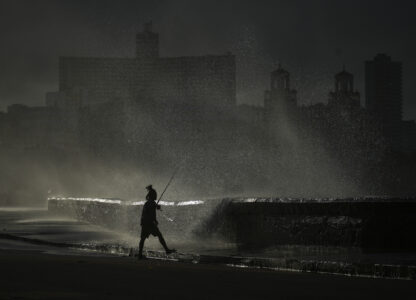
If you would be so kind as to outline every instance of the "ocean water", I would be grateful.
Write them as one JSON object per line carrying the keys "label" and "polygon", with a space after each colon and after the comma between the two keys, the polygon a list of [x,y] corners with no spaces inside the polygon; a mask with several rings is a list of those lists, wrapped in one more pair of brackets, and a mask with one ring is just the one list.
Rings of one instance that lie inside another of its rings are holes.
{"label": "ocean water", "polygon": [[[132,248],[137,251],[140,232],[120,232],[67,217],[58,216],[50,212],[45,208],[21,207],[0,207],[0,249],[7,250],[19,250],[42,251],[55,254],[63,254],[74,253],[86,255],[106,255],[110,254],[121,255],[127,255]],[[285,245],[266,248],[261,250],[241,248],[236,244],[219,240],[207,240],[195,238],[184,238],[167,235],[166,240],[169,247],[174,248],[183,253],[198,255],[205,255],[229,257],[242,257],[313,261],[330,261],[340,263],[360,263],[406,265],[416,265],[416,252],[385,253],[365,253],[361,249],[353,248],[311,246],[301,245]],[[163,250],[157,238],[152,236],[145,242],[145,250],[156,251]],[[160,230],[164,233],[164,228],[160,225]]]}
{"label": "ocean water", "polygon": [[[416,253],[363,253],[360,249],[295,245],[287,245],[258,250],[242,249],[234,244],[216,240],[186,239],[169,235],[167,242],[170,247],[178,249],[178,253],[168,256],[164,254],[157,238],[151,238],[146,241],[144,254],[153,259],[171,260],[189,263],[207,263],[222,264],[232,267],[265,268],[273,270],[285,270],[327,273],[353,276],[376,277],[400,279],[416,279]],[[33,251],[56,255],[109,256],[126,256],[137,253],[139,233],[131,232],[127,233],[108,229],[70,218],[55,215],[44,208],[18,207],[20,208],[0,207],[0,256],[2,250],[11,251]]]}
{"label": "ocean water", "polygon": [[[0,207],[0,249],[33,250],[61,252],[66,252],[70,249],[82,249],[84,253],[91,252],[110,253],[124,255],[132,248],[137,248],[138,246],[140,232],[122,232],[102,227],[72,218],[54,214],[50,212],[45,208],[23,207]],[[179,249],[182,251],[209,254],[209,253],[225,255],[232,255],[236,253],[236,246],[232,244],[226,244],[213,241],[207,241],[185,240],[182,238],[175,239],[170,236],[165,237],[169,247]],[[162,251],[163,249],[156,237],[151,236],[145,243],[145,250]],[[163,228],[161,225],[160,229],[163,234]]]}

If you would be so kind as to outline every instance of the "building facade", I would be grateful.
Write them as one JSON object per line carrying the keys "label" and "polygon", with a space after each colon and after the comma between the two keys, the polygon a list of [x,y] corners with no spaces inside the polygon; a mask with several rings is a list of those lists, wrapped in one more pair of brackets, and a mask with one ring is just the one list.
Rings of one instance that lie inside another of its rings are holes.
{"label": "building facade", "polygon": [[[125,98],[141,101],[160,102],[160,103],[171,102],[185,103],[198,106],[209,105],[224,108],[236,106],[236,71],[235,56],[230,53],[223,55],[216,55],[177,57],[159,57],[159,35],[152,31],[151,23],[147,23],[143,32],[136,35],[136,57],[132,58],[63,57],[59,59],[59,94],[55,95],[59,98],[65,97],[76,100],[75,94],[82,90],[87,97],[84,96],[82,105],[88,105],[113,101]],[[49,103],[58,102],[53,99],[53,94],[49,94]]]}
{"label": "building facade", "polygon": [[271,72],[270,81],[270,90],[266,90],[264,100],[265,118],[265,122],[268,127],[269,134],[275,135],[274,134],[278,128],[285,130],[292,121],[296,119],[297,109],[297,90],[291,89],[290,82],[290,73],[284,69],[279,65],[275,71]]}
{"label": "building facade", "polygon": [[335,75],[335,84],[334,91],[329,92],[328,106],[344,114],[348,113],[353,112],[360,108],[360,94],[356,91],[354,91],[354,76],[350,73],[346,71],[344,66],[344,69],[340,72]]}
{"label": "building facade", "polygon": [[386,141],[390,143],[393,148],[397,149],[401,149],[402,113],[402,62],[392,61],[391,57],[384,54],[377,54],[373,60],[365,62],[365,73],[366,109],[371,113],[378,118],[383,127],[384,134]]}

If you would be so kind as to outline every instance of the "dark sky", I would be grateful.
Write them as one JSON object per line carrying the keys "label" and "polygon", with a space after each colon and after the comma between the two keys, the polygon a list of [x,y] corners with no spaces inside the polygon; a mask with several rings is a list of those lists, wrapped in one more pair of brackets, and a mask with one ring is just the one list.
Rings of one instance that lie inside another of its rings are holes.
{"label": "dark sky", "polygon": [[291,72],[293,86],[298,90],[300,103],[305,104],[326,101],[329,90],[333,88],[333,75],[340,70],[345,62],[346,69],[354,74],[357,88],[364,101],[364,61],[373,58],[376,53],[384,52],[403,63],[404,119],[416,118],[416,90],[413,86],[416,81],[416,32],[415,5],[413,1],[361,0],[333,0],[215,1],[180,0],[164,1],[160,0],[146,1],[100,0],[92,1],[0,0],[1,61],[0,70],[0,110],[4,110],[10,103],[23,103],[31,105],[43,105],[45,92],[57,90],[58,55],[83,56],[134,56],[134,36],[144,21],[153,20],[155,30],[160,33],[161,55],[168,56],[219,54],[231,51],[237,55],[238,102],[243,103],[261,104],[264,90],[269,86],[268,74],[280,63]]}

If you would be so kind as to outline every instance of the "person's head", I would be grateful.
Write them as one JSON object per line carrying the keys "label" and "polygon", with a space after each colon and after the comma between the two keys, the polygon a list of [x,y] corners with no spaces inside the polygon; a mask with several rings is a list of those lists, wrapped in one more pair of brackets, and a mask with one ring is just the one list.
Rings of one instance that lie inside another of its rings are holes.
{"label": "person's head", "polygon": [[146,185],[146,188],[148,191],[152,189],[152,185],[148,185],[147,187]]}

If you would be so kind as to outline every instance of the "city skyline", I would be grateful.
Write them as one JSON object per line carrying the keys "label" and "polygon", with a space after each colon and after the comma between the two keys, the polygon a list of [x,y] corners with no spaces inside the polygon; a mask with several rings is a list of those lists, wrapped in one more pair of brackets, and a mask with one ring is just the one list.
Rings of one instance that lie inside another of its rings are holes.
{"label": "city skyline", "polygon": [[[340,3],[325,6],[324,0],[311,5],[311,12],[322,11],[321,16],[300,16],[305,12],[297,12],[296,6],[282,1],[275,5],[266,1],[256,7],[255,11],[247,13],[252,5],[247,3],[235,6],[235,17],[227,19],[210,4],[185,6],[186,2],[178,2],[176,6],[168,5],[171,9],[170,13],[162,13],[159,1],[152,5],[141,2],[137,4],[127,1],[114,12],[110,10],[115,4],[105,1],[93,9],[94,1],[84,3],[73,1],[57,5],[47,1],[39,1],[37,5],[22,1],[1,3],[9,14],[2,20],[8,24],[3,51],[12,53],[0,75],[3,86],[0,93],[0,108],[3,112],[9,104],[16,103],[31,105],[43,105],[45,92],[57,89],[57,71],[58,57],[62,55],[87,56],[109,56],[134,57],[134,36],[140,29],[142,23],[152,19],[156,30],[161,36],[161,56],[173,56],[211,54],[223,54],[230,49],[236,56],[237,66],[237,102],[260,105],[263,99],[263,92],[267,88],[269,75],[279,62],[292,74],[292,84],[299,93],[299,104],[309,104],[326,101],[328,92],[333,88],[333,75],[341,69],[343,64],[355,76],[356,88],[362,96],[361,103],[365,97],[364,84],[364,62],[380,52],[390,55],[394,60],[403,61],[403,119],[414,119],[416,115],[415,93],[411,87],[415,75],[410,71],[416,67],[412,55],[414,46],[409,40],[405,46],[403,34],[411,34],[411,29],[403,33],[401,29],[415,27],[405,9],[410,3],[403,3],[402,7],[389,10],[391,14],[389,21],[382,22],[378,29],[371,25],[372,21],[379,20],[392,5],[391,1],[383,1],[384,5],[372,6],[372,0],[361,6],[360,14],[355,17],[364,24],[361,33],[356,22],[344,23],[347,19],[352,21],[354,2],[348,5]],[[339,20],[335,20],[333,29],[320,30],[334,12],[338,12]],[[294,18],[283,18],[289,25],[284,29],[278,26],[283,19],[278,17],[285,12]],[[189,12],[181,19],[174,19],[175,15],[180,16],[179,9]],[[224,12],[230,10],[231,2],[223,5]],[[263,22],[257,22],[262,12],[265,16]],[[25,32],[25,28],[30,23],[30,32]],[[210,18],[214,18],[217,25],[209,22]],[[165,24],[173,18],[171,27]],[[29,17],[20,22],[20,18],[25,15]],[[187,30],[191,24],[195,24],[191,31]],[[308,40],[306,34],[315,33]],[[28,12],[29,8],[35,9],[33,14]],[[32,47],[20,47],[29,43]],[[18,85],[16,78],[23,79]],[[268,6],[272,12],[265,13]],[[46,6],[49,12],[41,9]],[[20,39],[14,38],[17,33]],[[353,42],[360,39],[361,43]],[[368,40],[362,40],[365,35]]]}
{"label": "city skyline", "polygon": [[[365,102],[360,100],[360,94],[354,86],[354,74],[347,71],[344,63],[341,71],[334,75],[335,89],[327,91],[327,97],[318,102],[305,105],[298,97],[298,90],[291,83],[291,73],[279,63],[277,68],[270,73],[270,90],[265,90],[263,105],[245,105],[237,101],[236,77],[236,57],[230,52],[220,55],[212,55],[165,57],[160,54],[160,44],[159,33],[153,30],[152,21],[143,24],[142,30],[136,34],[136,56],[127,58],[92,56],[87,57],[70,55],[59,57],[59,89],[45,93],[45,103],[32,109],[57,109],[67,113],[73,112],[71,130],[75,133],[82,118],[80,113],[84,107],[106,105],[114,105],[120,108],[124,105],[142,105],[141,112],[146,111],[145,106],[159,106],[163,109],[170,106],[180,108],[183,119],[191,110],[204,111],[209,107],[231,116],[235,112],[248,122],[253,122],[254,127],[266,125],[263,129],[269,132],[299,121],[310,114],[328,121],[326,125],[330,127],[331,119],[350,115],[352,119],[369,121],[372,117],[360,115],[361,107],[375,117],[381,125],[386,144],[399,151],[414,151],[415,120],[403,120],[402,73],[402,62],[393,60],[386,54],[376,54],[373,61],[367,60],[365,64]],[[17,111],[27,111],[24,105],[8,105],[7,112],[12,114]],[[323,103],[327,106],[312,107],[318,103]],[[148,112],[154,115],[158,109],[152,109]],[[299,113],[304,107],[310,112]],[[348,127],[355,126],[351,123],[342,125]],[[125,119],[129,116],[121,114]],[[44,117],[39,121],[48,119]]]}

